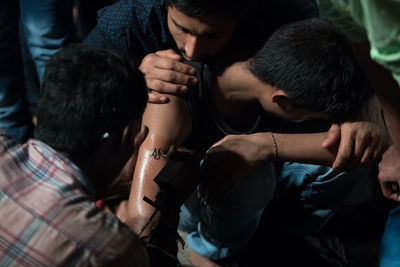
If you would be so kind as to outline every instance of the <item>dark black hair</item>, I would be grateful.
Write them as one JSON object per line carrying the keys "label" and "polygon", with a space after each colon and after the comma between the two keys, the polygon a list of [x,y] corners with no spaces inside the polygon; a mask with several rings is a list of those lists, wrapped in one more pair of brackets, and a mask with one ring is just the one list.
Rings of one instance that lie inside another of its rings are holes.
{"label": "dark black hair", "polygon": [[263,46],[249,62],[249,69],[259,80],[285,91],[295,106],[302,107],[325,114],[336,120],[341,120],[359,111],[362,106],[372,97],[372,90],[369,86],[359,66],[353,53],[350,41],[331,23],[321,19],[313,18],[285,25],[274,32]]}
{"label": "dark black hair", "polygon": [[246,0],[248,1],[240,0],[165,0],[166,6],[175,8],[186,15],[192,17],[199,19],[204,18],[208,16],[213,15],[220,17],[225,18],[236,20],[244,16],[252,5],[253,0]]}
{"label": "dark black hair", "polygon": [[104,134],[122,133],[125,126],[135,119],[139,119],[143,112],[147,101],[147,93],[143,76],[127,57],[114,51],[78,44],[63,49],[54,55],[48,62],[46,66],[37,113],[37,126],[35,130],[35,138],[46,143],[57,150],[68,153],[72,156],[93,153],[100,145]]}

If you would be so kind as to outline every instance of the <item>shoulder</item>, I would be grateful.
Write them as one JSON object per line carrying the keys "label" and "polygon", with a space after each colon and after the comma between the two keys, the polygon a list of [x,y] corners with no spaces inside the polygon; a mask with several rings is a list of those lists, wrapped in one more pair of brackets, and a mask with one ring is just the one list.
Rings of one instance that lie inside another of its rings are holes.
{"label": "shoulder", "polygon": [[131,52],[132,46],[135,46],[135,53],[142,57],[152,49],[158,49],[158,46],[167,39],[167,35],[165,27],[166,15],[164,0],[121,0],[112,5],[106,7],[98,11],[97,24],[94,29],[85,40],[85,43],[110,47],[126,52]]}
{"label": "shoulder", "polygon": [[131,23],[143,21],[147,19],[147,15],[153,12],[159,13],[160,14],[165,12],[164,7],[164,0],[121,0],[112,5],[106,7],[98,11],[98,24],[110,25],[111,24],[122,25],[119,27],[126,27],[131,25]]}

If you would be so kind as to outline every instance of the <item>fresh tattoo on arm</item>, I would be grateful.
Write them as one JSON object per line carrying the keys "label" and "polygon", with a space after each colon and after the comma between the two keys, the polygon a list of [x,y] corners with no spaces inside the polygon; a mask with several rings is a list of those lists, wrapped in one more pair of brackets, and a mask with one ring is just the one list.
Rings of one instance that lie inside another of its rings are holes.
{"label": "fresh tattoo on arm", "polygon": [[150,155],[152,157],[157,160],[158,160],[162,157],[166,158],[166,155],[164,154],[162,154],[162,152],[161,148],[157,148],[155,147],[154,146],[153,151]]}

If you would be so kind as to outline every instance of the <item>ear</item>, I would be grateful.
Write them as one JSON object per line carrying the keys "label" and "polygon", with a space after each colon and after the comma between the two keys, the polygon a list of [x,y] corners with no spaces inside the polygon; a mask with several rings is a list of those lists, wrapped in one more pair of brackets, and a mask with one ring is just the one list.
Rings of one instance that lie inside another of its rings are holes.
{"label": "ear", "polygon": [[282,90],[278,89],[272,95],[272,102],[275,103],[284,110],[290,110],[294,107],[293,106],[292,102],[286,93]]}

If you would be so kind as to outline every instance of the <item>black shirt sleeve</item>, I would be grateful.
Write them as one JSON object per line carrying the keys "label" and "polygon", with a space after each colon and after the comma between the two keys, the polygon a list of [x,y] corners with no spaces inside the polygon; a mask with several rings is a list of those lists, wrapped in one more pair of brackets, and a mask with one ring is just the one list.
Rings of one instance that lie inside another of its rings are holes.
{"label": "black shirt sleeve", "polygon": [[126,53],[132,56],[139,61],[146,55],[160,50],[170,48],[172,38],[166,26],[166,10],[163,0],[120,0],[114,4],[106,7],[98,11],[97,24],[91,33],[85,38],[84,43],[94,45],[98,45],[115,49]]}

